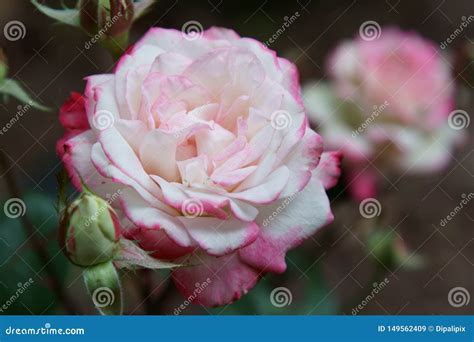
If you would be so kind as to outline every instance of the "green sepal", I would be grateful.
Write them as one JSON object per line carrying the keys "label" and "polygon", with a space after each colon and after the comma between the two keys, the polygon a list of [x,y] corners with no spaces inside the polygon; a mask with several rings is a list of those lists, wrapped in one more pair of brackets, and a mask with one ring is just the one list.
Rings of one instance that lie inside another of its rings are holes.
{"label": "green sepal", "polygon": [[70,8],[58,9],[54,9],[47,6],[41,4],[36,1],[38,0],[31,0],[32,4],[41,12],[47,16],[56,20],[61,23],[69,25],[76,27],[80,27],[79,13],[79,9]]}

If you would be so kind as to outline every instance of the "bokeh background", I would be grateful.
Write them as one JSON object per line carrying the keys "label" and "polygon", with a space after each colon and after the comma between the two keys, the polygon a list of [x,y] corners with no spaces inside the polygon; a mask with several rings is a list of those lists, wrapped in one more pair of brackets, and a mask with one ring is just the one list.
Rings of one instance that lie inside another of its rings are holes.
{"label": "bokeh background", "polygon": [[[189,304],[180,314],[353,314],[353,309],[386,277],[388,282],[357,314],[472,314],[474,299],[462,307],[454,307],[448,303],[448,291],[461,286],[474,296],[474,206],[472,201],[443,228],[439,221],[460,203],[462,194],[474,193],[474,122],[467,129],[470,133],[467,144],[455,151],[450,164],[443,172],[428,176],[403,176],[386,185],[379,198],[383,211],[376,224],[360,216],[359,204],[348,197],[343,182],[330,192],[336,220],[287,256],[288,270],[284,275],[264,277],[260,284],[241,300],[229,306],[211,309]],[[17,179],[32,227],[26,235],[19,219],[10,219],[0,210],[0,314],[64,314],[68,305],[57,291],[59,285],[73,301],[78,313],[96,314],[83,285],[81,270],[69,264],[60,252],[56,242],[57,218],[55,203],[57,185],[55,176],[62,167],[55,153],[55,143],[62,134],[56,111],[71,91],[83,91],[85,75],[110,72],[114,61],[98,44],[86,51],[84,44],[90,39],[78,29],[57,24],[37,11],[27,0],[0,1],[0,20],[2,31],[5,24],[13,20],[20,20],[26,28],[25,38],[10,42],[0,33],[1,44],[8,56],[11,77],[21,82],[35,99],[54,109],[50,112],[29,111],[0,138],[0,148],[7,157],[7,170],[0,170],[0,200],[2,204],[10,197],[6,186],[9,181],[6,171]],[[135,24],[132,30],[131,42],[135,41],[152,25],[179,29],[189,20],[196,20],[205,27],[220,26],[232,28],[242,35],[266,41],[279,29],[287,17],[300,13],[298,18],[270,47],[297,64],[302,81],[325,78],[324,64],[329,52],[342,39],[355,36],[363,22],[373,19],[382,26],[393,25],[417,32],[438,44],[446,40],[467,16],[474,15],[474,3],[470,0],[439,0],[325,1],[211,0],[205,1],[159,0],[149,13]],[[127,291],[125,312],[129,314],[173,314],[184,300],[169,283],[169,274],[162,272],[135,271],[122,274]],[[471,60],[452,73],[462,86],[456,107],[474,114],[474,64]],[[474,21],[444,51],[455,56],[462,45],[474,46]],[[280,308],[270,303],[271,290],[283,286],[291,291],[291,303]],[[0,105],[0,126],[4,126],[15,115],[19,102],[12,99]],[[38,257],[35,250],[38,243],[48,247],[48,257]],[[19,297],[12,301],[11,296],[27,282],[31,283]],[[393,260],[393,248],[405,261]],[[60,1],[46,1],[51,7],[60,7]],[[58,274],[53,280],[45,271],[51,269]]]}

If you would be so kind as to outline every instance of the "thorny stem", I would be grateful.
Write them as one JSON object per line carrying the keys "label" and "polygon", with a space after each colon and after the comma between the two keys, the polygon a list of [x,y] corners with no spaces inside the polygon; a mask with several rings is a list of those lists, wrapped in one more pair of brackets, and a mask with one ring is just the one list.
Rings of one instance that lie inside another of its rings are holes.
{"label": "thorny stem", "polygon": [[[48,285],[53,291],[68,314],[81,314],[74,302],[64,290],[59,279],[59,277],[55,268],[51,263],[51,259],[49,254],[42,242],[37,236],[35,227],[26,215],[20,216],[20,217],[25,234],[29,237],[29,241],[42,264],[44,272],[48,275]],[[22,198],[22,194],[13,174],[13,168],[11,168],[3,150],[0,149],[0,170],[3,170],[7,189],[11,197],[16,198]]]}

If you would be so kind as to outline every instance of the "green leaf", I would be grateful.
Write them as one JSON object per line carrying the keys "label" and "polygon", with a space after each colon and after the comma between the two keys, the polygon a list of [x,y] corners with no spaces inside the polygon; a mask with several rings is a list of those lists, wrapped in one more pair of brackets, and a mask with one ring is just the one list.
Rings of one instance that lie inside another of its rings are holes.
{"label": "green leaf", "polygon": [[32,98],[23,88],[17,81],[10,79],[5,79],[0,82],[0,92],[6,95],[10,95],[16,98],[25,104],[25,107],[29,105],[43,111],[50,111],[51,109],[33,100]]}
{"label": "green leaf", "polygon": [[155,2],[157,0],[139,0],[141,1],[134,2],[134,21],[136,20],[147,13],[150,8]]}
{"label": "green leaf", "polygon": [[84,271],[84,279],[89,293],[95,306],[100,313],[104,315],[121,315],[123,310],[122,299],[122,292],[120,280],[117,272],[112,262],[107,262],[105,263],[86,268]]}
{"label": "green leaf", "polygon": [[41,4],[36,1],[38,0],[31,0],[32,4],[41,12],[47,16],[56,20],[61,23],[77,27],[80,27],[79,10],[77,9],[71,9],[67,8],[63,9],[54,9],[47,6]]}

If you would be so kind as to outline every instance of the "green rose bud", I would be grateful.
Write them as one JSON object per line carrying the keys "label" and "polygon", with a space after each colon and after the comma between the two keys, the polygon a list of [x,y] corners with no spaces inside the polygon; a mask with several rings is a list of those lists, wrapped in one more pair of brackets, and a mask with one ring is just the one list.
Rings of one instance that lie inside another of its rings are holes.
{"label": "green rose bud", "polygon": [[8,69],[7,58],[3,50],[4,49],[0,49],[0,82],[4,80],[8,73]]}
{"label": "green rose bud", "polygon": [[414,253],[410,253],[401,237],[393,231],[379,230],[375,230],[370,235],[367,246],[368,252],[372,254],[376,259],[376,261],[390,269],[395,269],[399,267],[402,267],[406,269],[419,269],[423,264],[423,259],[418,255]]}
{"label": "green rose bud", "polygon": [[95,265],[109,261],[115,256],[119,248],[120,226],[115,212],[108,202],[86,190],[82,193],[80,197],[69,206],[66,210],[61,221],[60,230],[60,243],[67,257],[75,264],[79,266],[86,267]]}
{"label": "green rose bud", "polygon": [[81,0],[80,5],[80,23],[86,32],[92,35],[99,35],[101,39],[105,39],[109,37],[120,39],[123,34],[127,35],[134,19],[134,5],[132,0]]}
{"label": "green rose bud", "polygon": [[84,280],[94,305],[99,312],[104,315],[120,315],[122,312],[122,296],[121,283],[117,271],[112,262],[107,262],[95,266],[89,267],[84,270]]}

